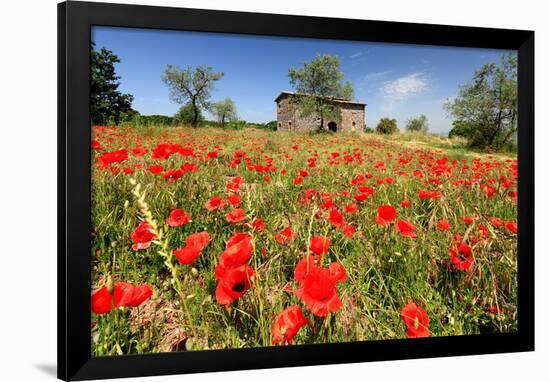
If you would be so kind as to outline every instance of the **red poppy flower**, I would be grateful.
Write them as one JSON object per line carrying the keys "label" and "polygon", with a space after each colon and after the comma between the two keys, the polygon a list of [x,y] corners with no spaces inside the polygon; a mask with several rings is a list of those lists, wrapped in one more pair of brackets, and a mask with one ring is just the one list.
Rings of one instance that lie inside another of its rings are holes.
{"label": "red poppy flower", "polygon": [[463,242],[457,242],[451,246],[450,251],[450,258],[455,267],[459,270],[469,270],[474,260],[471,249],[469,245]]}
{"label": "red poppy flower", "polygon": [[330,245],[330,240],[327,238],[323,236],[313,236],[310,241],[309,248],[312,252],[318,255],[321,255],[327,253]]}
{"label": "red poppy flower", "polygon": [[227,197],[227,201],[232,205],[237,206],[241,204],[241,197],[237,194],[231,194],[231,195]]}
{"label": "red poppy flower", "polygon": [[416,238],[417,236],[415,232],[416,228],[416,226],[410,222],[406,220],[404,220],[398,219],[396,225],[396,229],[400,234],[402,237]]}
{"label": "red poppy flower", "polygon": [[470,225],[474,222],[474,218],[470,216],[463,216],[462,219],[465,224]]}
{"label": "red poppy flower", "polygon": [[437,222],[437,226],[440,230],[444,231],[448,231],[449,230],[451,226],[449,222],[446,219],[442,219]]}
{"label": "red poppy flower", "polygon": [[338,262],[332,262],[329,266],[329,272],[332,278],[337,282],[343,282],[347,280],[347,274],[342,264]]}
{"label": "red poppy flower", "polygon": [[176,169],[174,170],[167,171],[163,174],[163,178],[172,183],[175,182],[184,174],[182,170],[180,169]]}
{"label": "red poppy flower", "polygon": [[184,246],[186,247],[174,249],[173,253],[182,265],[189,265],[193,263],[198,256],[199,256],[201,252],[198,248],[191,246]]}
{"label": "red poppy flower", "polygon": [[152,153],[152,158],[155,159],[160,159],[164,160],[169,158],[171,155],[179,150],[179,146],[166,143],[160,143],[153,149]]}
{"label": "red poppy flower", "polygon": [[261,232],[265,231],[266,227],[266,225],[262,218],[255,218],[250,222],[245,224],[246,227],[257,230]]}
{"label": "red poppy flower", "polygon": [[163,171],[164,170],[162,166],[160,165],[151,165],[148,169],[148,171],[155,175],[157,175]]}
{"label": "red poppy flower", "polygon": [[147,149],[140,147],[136,147],[131,150],[134,155],[140,157],[146,154],[148,151]]}
{"label": "red poppy flower", "polygon": [[408,200],[404,200],[401,202],[401,206],[404,208],[408,208],[410,205],[410,201]]}
{"label": "red poppy flower", "polygon": [[151,297],[153,293],[153,289],[151,285],[145,284],[135,285],[134,292],[132,298],[132,300],[129,305],[129,306],[134,307],[136,307],[140,305]]}
{"label": "red poppy flower", "polygon": [[339,228],[346,223],[342,213],[341,213],[336,209],[332,208],[329,215],[329,220],[332,225],[337,228]]}
{"label": "red poppy flower", "polygon": [[305,275],[299,289],[294,290],[295,295],[302,300],[315,316],[325,316],[329,312],[333,313],[337,311],[342,307],[342,303],[339,297],[336,283],[345,277],[345,270],[342,275],[343,266],[340,270],[335,267],[333,271],[329,269],[313,265],[309,269]]}
{"label": "red poppy flower", "polygon": [[105,152],[99,156],[98,155],[97,159],[100,163],[100,168],[102,169],[106,169],[110,164],[120,162],[126,161],[128,158],[128,154],[126,149],[116,150],[118,151],[109,152]]}
{"label": "red poppy flower", "polygon": [[243,183],[244,183],[244,178],[243,178],[239,176],[236,176],[232,178],[230,182],[227,183],[227,189],[234,191],[238,191]]}
{"label": "red poppy flower", "polygon": [[420,199],[427,199],[431,197],[432,195],[431,191],[427,190],[421,189],[418,194]]}
{"label": "red poppy flower", "polygon": [[348,238],[350,238],[355,234],[356,230],[356,228],[352,225],[350,224],[346,224],[344,227],[344,236]]}
{"label": "red poppy flower", "polygon": [[358,209],[358,205],[356,203],[352,203],[345,206],[345,211],[350,214],[356,212]]}
{"label": "red poppy flower", "polygon": [[134,250],[146,249],[150,247],[152,240],[156,238],[156,235],[152,232],[152,228],[148,222],[142,221],[139,225],[131,234],[131,239],[134,243],[131,248]]}
{"label": "red poppy flower", "polygon": [[186,164],[181,165],[180,169],[185,173],[188,172],[193,172],[198,171],[198,165],[190,163],[184,163]]}
{"label": "red poppy flower", "polygon": [[254,272],[253,268],[247,265],[243,265],[239,267],[227,270],[219,280],[216,290],[216,299],[219,304],[226,305],[227,307],[235,300],[241,297],[250,287]]}
{"label": "red poppy flower", "polygon": [[485,194],[489,199],[493,198],[496,194],[498,190],[496,187],[486,184],[481,184],[480,187],[485,193]]}
{"label": "red poppy flower", "polygon": [[304,283],[305,277],[308,273],[310,269],[318,265],[319,260],[319,256],[313,255],[309,255],[304,258],[298,261],[294,271],[294,276],[295,280],[299,283]]}
{"label": "red poppy flower", "polygon": [[241,208],[238,208],[226,214],[226,220],[231,223],[236,223],[245,220],[246,216],[245,215],[245,210]]}
{"label": "red poppy flower", "polygon": [[359,202],[362,202],[368,199],[370,195],[370,194],[363,192],[364,193],[359,193],[355,195],[354,194],[354,199]]}
{"label": "red poppy flower", "polygon": [[106,287],[102,287],[102,288],[93,293],[91,297],[91,305],[92,311],[96,314],[104,314],[109,313],[113,306],[113,298]]}
{"label": "red poppy flower", "polygon": [[285,244],[291,242],[295,240],[296,236],[295,232],[293,231],[291,227],[286,227],[288,228],[283,229],[280,233],[275,235],[275,239],[281,244]]}
{"label": "red poppy flower", "polygon": [[505,228],[507,229],[511,232],[515,234],[517,234],[518,226],[517,228],[517,223],[514,221],[508,221],[507,223],[506,221]]}
{"label": "red poppy flower", "polygon": [[214,196],[210,199],[209,199],[205,205],[205,208],[210,211],[223,207],[225,203],[223,199],[218,196]]}
{"label": "red poppy flower", "polygon": [[181,263],[185,265],[188,265],[194,262],[195,260],[200,254],[204,248],[210,241],[210,235],[205,231],[189,235],[186,241],[186,246],[182,248],[179,248],[173,251],[174,254]]}
{"label": "red poppy flower", "polygon": [[116,282],[114,286],[114,305],[116,308],[126,306],[132,307],[136,307],[140,305],[152,296],[153,292],[152,286],[145,284],[140,284],[135,286],[127,282]]}
{"label": "red poppy flower", "polygon": [[296,176],[293,181],[294,184],[297,185],[301,184],[303,182],[303,178],[300,176]]}
{"label": "red poppy flower", "polygon": [[166,224],[172,227],[176,227],[181,226],[187,224],[190,220],[190,216],[189,216],[182,210],[178,208],[172,210],[167,220],[166,219]]}
{"label": "red poppy flower", "polygon": [[272,328],[272,344],[278,344],[282,343],[290,344],[295,336],[301,328],[309,323],[308,319],[304,317],[301,307],[297,305],[293,305],[282,311],[276,318]]}
{"label": "red poppy flower", "polygon": [[127,282],[116,282],[114,285],[113,295],[114,297],[114,304],[115,308],[123,306],[128,306],[132,302],[133,298],[134,290],[134,286]]}
{"label": "red poppy flower", "polygon": [[499,218],[495,217],[491,217],[490,216],[489,221],[493,226],[497,227],[497,228],[502,226],[503,224],[503,220]]}
{"label": "red poppy flower", "polygon": [[[294,277],[296,281],[300,284],[304,282],[307,275],[313,267],[319,267],[320,256],[314,255],[306,255],[303,259],[299,260],[296,266],[294,273]],[[337,262],[334,262],[329,265],[329,273],[333,279],[337,282],[341,282],[346,281],[347,277],[346,271],[341,264]]]}
{"label": "red poppy flower", "polygon": [[182,156],[193,156],[195,155],[194,150],[193,148],[187,147],[181,147],[183,148],[179,148],[178,153]]}
{"label": "red poppy flower", "polygon": [[431,334],[428,328],[429,318],[425,310],[420,306],[413,302],[411,302],[401,309],[401,316],[405,325],[407,328],[407,334],[409,338],[416,338],[429,337]]}
{"label": "red poppy flower", "polygon": [[91,149],[96,150],[98,150],[102,148],[100,142],[97,140],[91,140]]}
{"label": "red poppy flower", "polygon": [[250,235],[246,233],[237,233],[229,239],[226,245],[226,248],[220,256],[219,262],[215,270],[215,274],[217,278],[221,278],[227,270],[241,266],[246,264],[250,258],[253,250],[252,239]]}
{"label": "red poppy flower", "polygon": [[383,205],[379,207],[378,208],[378,213],[375,219],[378,224],[383,226],[388,224],[393,221],[396,217],[396,213],[394,207],[390,205]]}

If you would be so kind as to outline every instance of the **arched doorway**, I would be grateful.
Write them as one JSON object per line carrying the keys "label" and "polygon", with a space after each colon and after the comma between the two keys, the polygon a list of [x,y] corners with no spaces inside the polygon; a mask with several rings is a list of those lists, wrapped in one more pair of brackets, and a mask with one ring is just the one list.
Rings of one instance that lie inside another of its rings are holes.
{"label": "arched doorway", "polygon": [[337,124],[333,121],[332,121],[328,123],[328,129],[331,131],[336,132],[337,130]]}

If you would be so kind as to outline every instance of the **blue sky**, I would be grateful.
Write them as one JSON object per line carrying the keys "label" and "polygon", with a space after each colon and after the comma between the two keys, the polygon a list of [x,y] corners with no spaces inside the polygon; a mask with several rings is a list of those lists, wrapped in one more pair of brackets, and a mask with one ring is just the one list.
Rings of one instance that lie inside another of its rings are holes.
{"label": "blue sky", "polygon": [[173,115],[180,106],[169,100],[167,86],[160,80],[167,63],[184,68],[188,65],[207,65],[225,73],[212,94],[211,101],[230,97],[235,101],[239,118],[252,122],[267,122],[276,119],[275,98],[282,90],[292,90],[287,74],[290,67],[299,67],[319,54],[335,54],[339,56],[345,79],[352,83],[357,101],[366,102],[366,124],[373,128],[380,118],[386,116],[398,119],[398,127],[403,128],[407,119],[422,114],[427,115],[432,132],[445,133],[450,130],[452,121],[447,117],[443,107],[445,100],[456,96],[460,85],[469,81],[476,69],[489,62],[497,62],[507,51],[495,50],[329,40],[224,34],[106,27],[93,27],[92,38],[97,48],[104,47],[114,52],[122,61],[115,67],[121,82],[120,90],[134,95],[133,107],[144,115],[156,114]]}

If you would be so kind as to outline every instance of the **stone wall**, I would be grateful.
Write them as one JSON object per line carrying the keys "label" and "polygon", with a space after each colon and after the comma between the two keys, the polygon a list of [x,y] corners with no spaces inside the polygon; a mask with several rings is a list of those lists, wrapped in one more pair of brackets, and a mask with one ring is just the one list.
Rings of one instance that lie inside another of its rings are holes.
{"label": "stone wall", "polygon": [[[299,107],[289,102],[289,96],[282,96],[276,104],[277,110],[277,130],[286,131],[313,131],[317,129],[320,124],[320,118],[314,114],[304,117],[301,114]],[[362,131],[363,129],[365,118],[364,105],[351,103],[339,102],[338,105],[340,109],[341,118],[340,122],[328,120],[324,120],[324,126],[327,130],[330,122],[335,122],[337,126],[337,131]]]}

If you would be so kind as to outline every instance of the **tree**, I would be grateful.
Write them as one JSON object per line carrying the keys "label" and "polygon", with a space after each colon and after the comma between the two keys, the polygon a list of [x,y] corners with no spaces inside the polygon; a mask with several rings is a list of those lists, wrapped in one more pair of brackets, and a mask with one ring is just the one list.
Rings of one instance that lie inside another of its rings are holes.
{"label": "tree", "polygon": [[223,72],[214,72],[212,67],[206,66],[198,66],[194,68],[188,65],[186,69],[181,69],[176,66],[168,65],[162,77],[163,80],[170,90],[170,99],[175,102],[181,104],[188,103],[192,104],[193,118],[191,122],[192,126],[196,127],[199,120],[200,108],[208,109],[210,94],[214,89],[214,83],[223,77]]}
{"label": "tree", "polygon": [[385,117],[386,118],[381,118],[379,122],[376,127],[376,132],[382,134],[393,134],[397,132],[398,132],[397,124],[397,120],[396,119],[392,119]]}
{"label": "tree", "polygon": [[500,63],[488,63],[476,71],[471,82],[461,87],[458,95],[454,100],[447,102],[445,106],[449,114],[455,118],[455,129],[459,128],[461,134],[467,138],[470,146],[474,147],[498,149],[514,140],[517,132],[517,54],[512,53],[502,56]]}
{"label": "tree", "polygon": [[116,124],[120,121],[122,114],[132,110],[131,105],[133,100],[133,96],[129,94],[124,94],[118,90],[120,76],[117,76],[115,70],[115,63],[119,63],[120,59],[113,52],[102,47],[99,51],[94,50],[95,44],[92,43],[91,50],[91,74],[90,105],[90,115],[93,124],[103,125],[112,122]]}
{"label": "tree", "polygon": [[468,139],[468,137],[472,136],[473,132],[471,130],[471,126],[468,124],[461,121],[455,120],[452,124],[453,126],[448,135],[449,138],[458,137],[460,137]]}
{"label": "tree", "polygon": [[[192,125],[195,117],[195,113],[193,105],[191,103],[187,103],[179,108],[173,118],[173,123],[180,126],[183,125]],[[204,119],[203,115],[200,109],[198,109],[198,115],[196,116],[197,120],[196,123],[203,123]]]}
{"label": "tree", "polygon": [[310,62],[305,62],[302,67],[297,69],[293,68],[289,69],[288,74],[291,84],[294,88],[297,94],[291,98],[291,102],[298,104],[304,117],[313,114],[318,116],[320,120],[319,128],[323,129],[325,120],[330,118],[339,121],[341,118],[339,110],[333,99],[342,99],[349,100],[353,99],[353,88],[349,82],[343,83],[344,76],[340,69],[340,60],[338,56],[334,55],[318,55]]}
{"label": "tree", "polygon": [[416,132],[427,133],[428,129],[428,121],[427,117],[423,114],[418,117],[411,118],[407,121],[406,126],[406,130],[410,132]]}
{"label": "tree", "polygon": [[225,121],[231,121],[237,119],[237,114],[236,107],[235,103],[228,97],[223,100],[216,102],[211,105],[210,111],[219,122],[222,128],[225,127]]}

